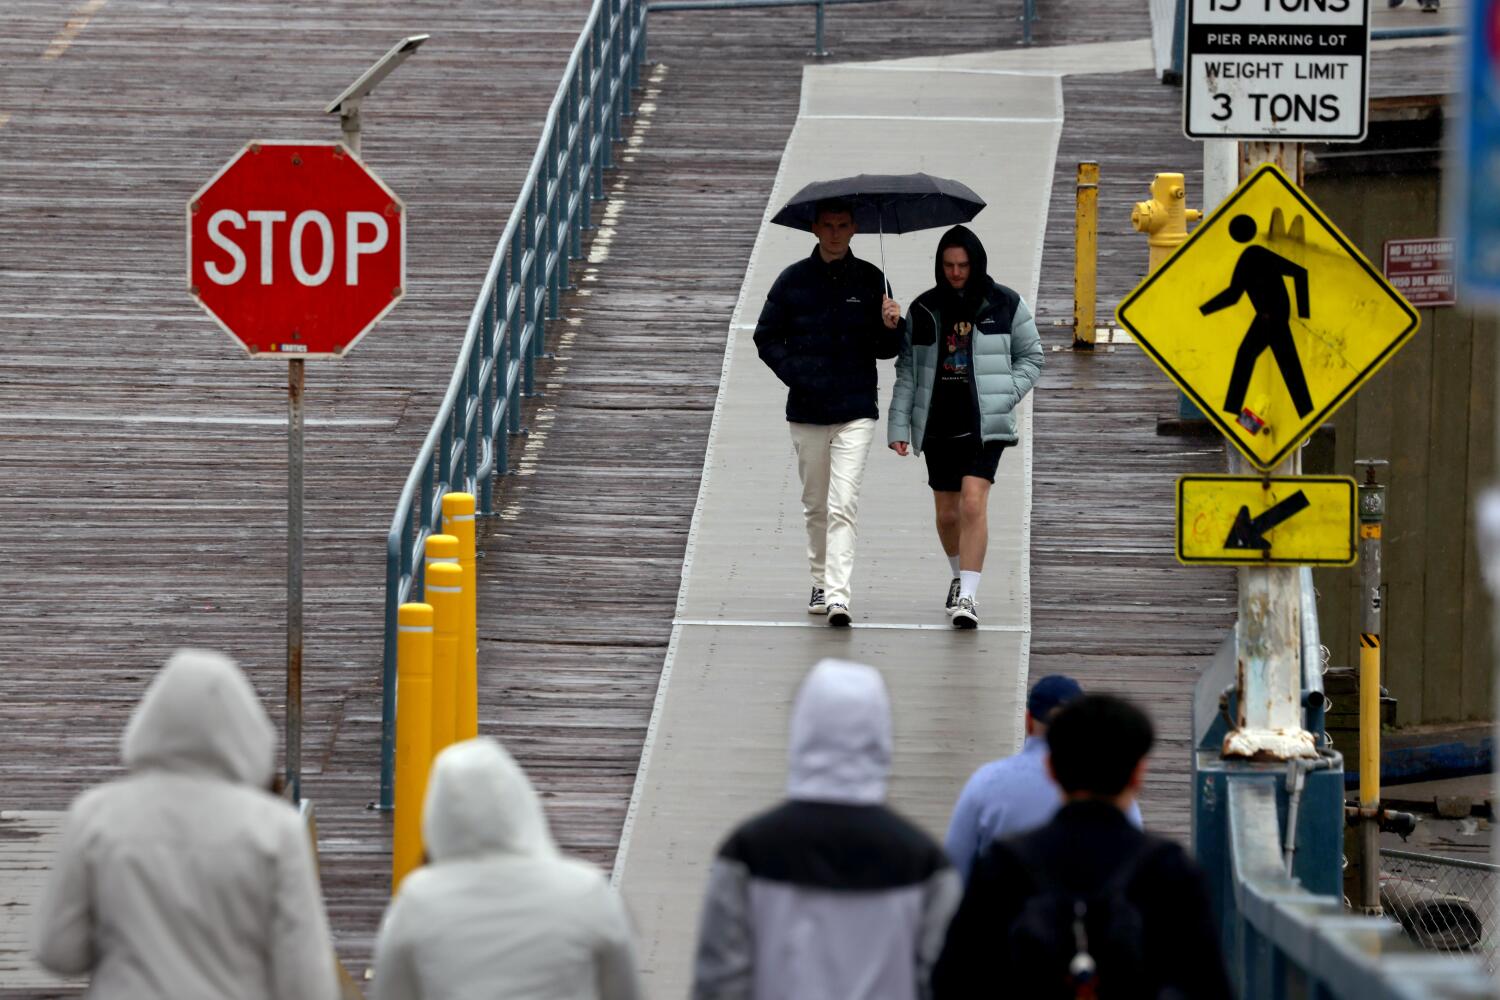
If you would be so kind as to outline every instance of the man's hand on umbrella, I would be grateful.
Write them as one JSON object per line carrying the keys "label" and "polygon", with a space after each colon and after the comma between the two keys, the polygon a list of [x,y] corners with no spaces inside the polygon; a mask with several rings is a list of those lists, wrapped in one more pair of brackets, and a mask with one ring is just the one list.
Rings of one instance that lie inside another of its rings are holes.
{"label": "man's hand on umbrella", "polygon": [[897,301],[888,296],[883,296],[882,319],[887,329],[896,329],[899,323],[901,315],[901,307]]}

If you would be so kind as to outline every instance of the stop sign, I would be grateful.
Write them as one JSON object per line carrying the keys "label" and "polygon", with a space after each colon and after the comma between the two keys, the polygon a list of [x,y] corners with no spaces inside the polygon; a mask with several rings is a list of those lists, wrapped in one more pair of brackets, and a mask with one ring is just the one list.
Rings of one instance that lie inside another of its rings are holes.
{"label": "stop sign", "polygon": [[405,211],[401,200],[340,143],[250,142],[190,199],[187,210],[187,259],[189,291],[211,316],[253,356],[303,358],[341,356],[403,296],[405,280]]}

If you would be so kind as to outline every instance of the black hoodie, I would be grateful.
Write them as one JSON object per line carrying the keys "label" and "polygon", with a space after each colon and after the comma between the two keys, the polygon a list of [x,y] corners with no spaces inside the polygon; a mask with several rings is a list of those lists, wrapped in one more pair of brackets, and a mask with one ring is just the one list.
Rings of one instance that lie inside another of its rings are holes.
{"label": "black hoodie", "polygon": [[[987,255],[977,235],[959,224],[947,231],[940,240],[935,255],[935,289],[942,328],[936,332],[939,350],[931,408],[925,433],[924,447],[930,446],[929,442],[970,437],[979,433],[978,404],[974,384],[972,341],[974,321],[985,301],[993,283],[987,272]],[[968,255],[970,271],[963,289],[953,289],[944,272],[943,253],[954,246],[963,249]]]}

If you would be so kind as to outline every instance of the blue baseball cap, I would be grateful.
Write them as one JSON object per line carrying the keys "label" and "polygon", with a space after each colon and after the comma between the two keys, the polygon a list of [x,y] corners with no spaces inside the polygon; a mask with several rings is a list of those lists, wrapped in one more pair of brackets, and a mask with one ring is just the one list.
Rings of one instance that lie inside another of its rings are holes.
{"label": "blue baseball cap", "polygon": [[1083,690],[1076,680],[1064,675],[1047,675],[1038,680],[1031,688],[1027,700],[1026,707],[1032,718],[1038,722],[1045,723],[1055,710],[1065,704],[1082,696]]}

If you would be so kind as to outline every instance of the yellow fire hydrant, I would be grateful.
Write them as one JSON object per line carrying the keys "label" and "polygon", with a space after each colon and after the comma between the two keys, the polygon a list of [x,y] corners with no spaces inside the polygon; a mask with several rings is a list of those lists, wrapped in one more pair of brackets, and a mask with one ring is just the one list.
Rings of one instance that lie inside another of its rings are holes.
{"label": "yellow fire hydrant", "polygon": [[1154,272],[1188,237],[1187,224],[1201,219],[1202,211],[1185,207],[1185,188],[1184,175],[1180,173],[1157,173],[1151,185],[1151,200],[1136,203],[1130,220],[1137,231],[1147,233],[1150,251],[1149,271]]}

